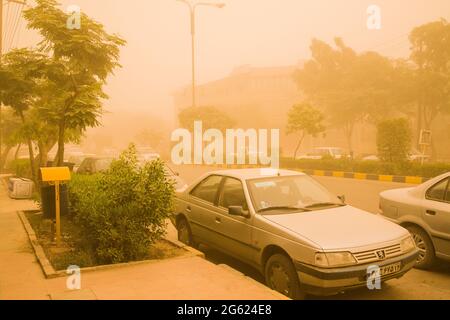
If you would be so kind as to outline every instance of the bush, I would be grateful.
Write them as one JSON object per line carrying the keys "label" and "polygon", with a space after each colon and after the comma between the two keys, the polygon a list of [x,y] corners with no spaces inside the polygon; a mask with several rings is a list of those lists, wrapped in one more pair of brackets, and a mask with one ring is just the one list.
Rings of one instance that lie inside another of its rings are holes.
{"label": "bush", "polygon": [[160,239],[165,233],[165,222],[172,210],[173,204],[174,189],[173,182],[166,179],[164,163],[159,160],[147,163],[142,167],[138,165],[135,148],[132,146],[123,153],[119,160],[113,162],[110,169],[106,173],[90,176],[74,176],[69,186],[69,195],[74,223],[81,232],[75,245],[83,251],[90,252],[98,263],[117,263],[145,259],[148,255],[150,245]]}
{"label": "bush", "polygon": [[408,158],[408,154],[411,148],[411,130],[408,121],[402,117],[397,119],[391,119],[380,122],[377,127],[377,141],[378,153],[381,160],[387,162],[406,162]]}
{"label": "bush", "polygon": [[10,162],[9,167],[8,169],[13,172],[14,175],[18,177],[31,179],[32,175],[30,163],[29,159],[18,159]]}

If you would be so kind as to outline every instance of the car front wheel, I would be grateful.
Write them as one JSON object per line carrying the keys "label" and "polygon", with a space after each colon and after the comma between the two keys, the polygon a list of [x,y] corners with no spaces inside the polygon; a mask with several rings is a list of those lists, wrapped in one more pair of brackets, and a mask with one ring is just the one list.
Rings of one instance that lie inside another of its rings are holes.
{"label": "car front wheel", "polygon": [[431,240],[426,232],[420,228],[415,226],[408,226],[407,229],[411,234],[414,240],[419,251],[419,255],[417,259],[416,268],[421,269],[427,269],[431,268],[434,264],[436,258],[435,255],[434,247]]}
{"label": "car front wheel", "polygon": [[279,292],[292,299],[303,299],[306,295],[300,291],[300,285],[297,273],[293,265],[291,260],[286,256],[282,254],[276,254],[271,256],[267,262],[265,268],[265,272],[266,284],[272,289]]}
{"label": "car front wheel", "polygon": [[181,218],[178,222],[177,224],[178,238],[179,241],[189,246],[193,245],[192,244],[192,235],[190,227],[188,222],[185,218]]}

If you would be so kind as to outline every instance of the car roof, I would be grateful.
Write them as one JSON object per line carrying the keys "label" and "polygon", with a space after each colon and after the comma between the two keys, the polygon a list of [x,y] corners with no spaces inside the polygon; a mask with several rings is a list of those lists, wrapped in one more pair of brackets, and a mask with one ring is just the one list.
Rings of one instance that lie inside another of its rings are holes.
{"label": "car roof", "polygon": [[234,169],[220,170],[209,172],[209,175],[219,175],[228,176],[243,180],[248,180],[260,178],[264,178],[281,176],[306,175],[300,172],[289,170],[278,169],[268,168],[253,168],[251,169]]}

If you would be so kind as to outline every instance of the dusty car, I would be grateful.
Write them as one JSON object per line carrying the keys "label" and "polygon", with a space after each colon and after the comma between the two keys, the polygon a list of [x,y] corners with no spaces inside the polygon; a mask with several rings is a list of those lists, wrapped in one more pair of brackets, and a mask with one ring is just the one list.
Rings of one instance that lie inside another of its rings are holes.
{"label": "dusty car", "polygon": [[433,266],[437,257],[450,261],[450,172],[428,181],[416,187],[391,190],[380,193],[380,208],[381,212],[386,218],[403,226],[411,232],[419,250],[419,255],[416,267],[418,268],[427,269]]}
{"label": "dusty car", "polygon": [[320,147],[318,148],[314,148],[312,152],[308,153],[305,155],[300,155],[296,158],[299,159],[304,159],[319,160],[324,158],[341,159],[346,157],[346,155],[344,155],[344,151],[340,148],[334,147]]}
{"label": "dusty car", "polygon": [[212,172],[200,178],[182,192],[177,193],[176,210],[171,218],[178,231],[179,240],[193,246],[202,243],[224,252],[259,269],[265,277],[268,286],[292,298],[300,298],[306,293],[318,295],[332,295],[353,288],[367,285],[368,267],[379,266],[380,281],[401,277],[414,266],[418,253],[413,240],[407,230],[383,218],[352,207],[346,204],[309,176],[295,171],[262,169],[244,169]]}
{"label": "dusty car", "polygon": [[77,170],[78,175],[79,174],[83,174],[87,175],[94,174],[108,170],[110,166],[114,159],[115,158],[109,157],[86,157],[81,163]]}

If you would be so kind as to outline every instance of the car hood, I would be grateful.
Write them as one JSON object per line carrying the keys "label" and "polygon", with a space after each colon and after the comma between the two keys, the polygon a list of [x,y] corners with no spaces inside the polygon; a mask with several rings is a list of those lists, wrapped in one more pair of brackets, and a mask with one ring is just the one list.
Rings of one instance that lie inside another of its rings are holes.
{"label": "car hood", "polygon": [[345,206],[329,209],[289,214],[271,215],[263,216],[267,219],[315,243],[325,250],[335,250],[355,248],[373,245],[398,239],[408,234],[407,230],[379,216],[355,208],[350,206]]}

